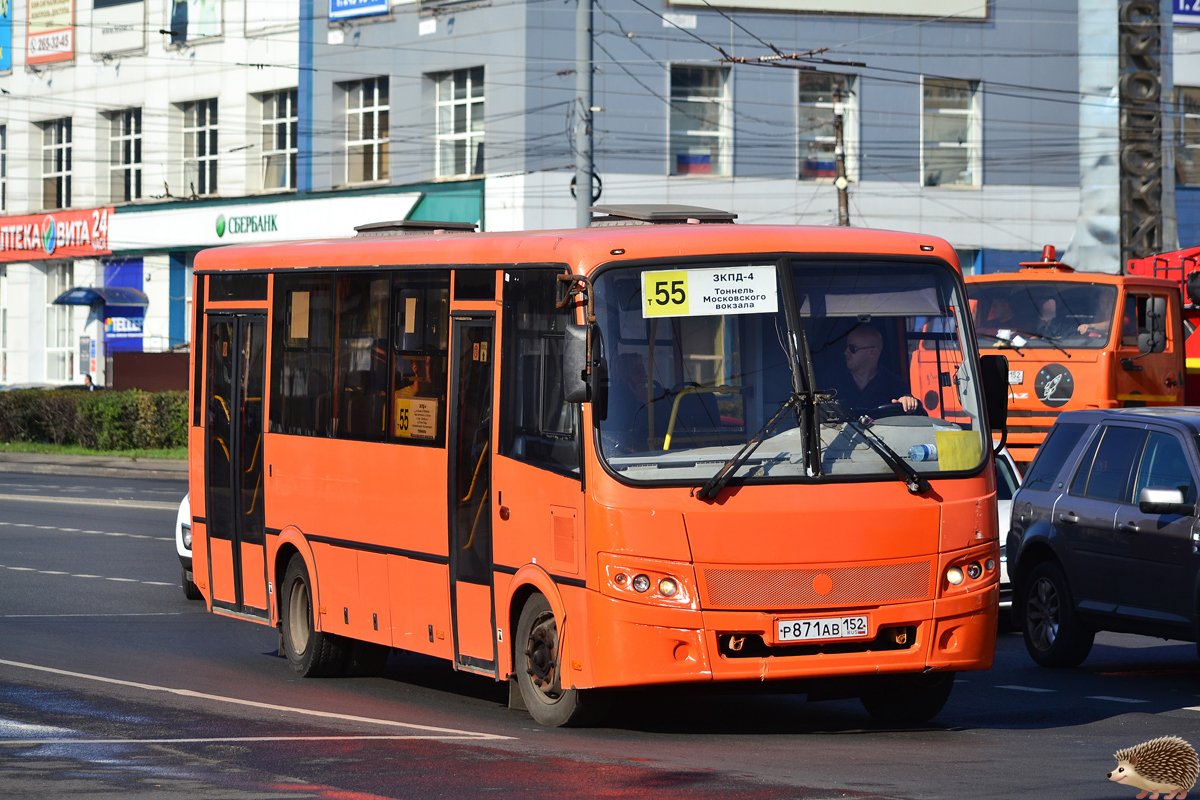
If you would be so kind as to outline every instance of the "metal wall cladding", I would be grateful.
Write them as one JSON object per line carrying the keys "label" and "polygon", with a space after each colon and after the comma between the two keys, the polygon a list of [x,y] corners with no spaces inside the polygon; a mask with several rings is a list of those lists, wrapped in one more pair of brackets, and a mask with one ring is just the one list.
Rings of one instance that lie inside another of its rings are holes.
{"label": "metal wall cladding", "polygon": [[866,566],[819,568],[788,568],[702,567],[700,593],[702,606],[709,609],[783,610],[817,607],[850,607],[925,599],[931,596],[931,561],[919,561]]}

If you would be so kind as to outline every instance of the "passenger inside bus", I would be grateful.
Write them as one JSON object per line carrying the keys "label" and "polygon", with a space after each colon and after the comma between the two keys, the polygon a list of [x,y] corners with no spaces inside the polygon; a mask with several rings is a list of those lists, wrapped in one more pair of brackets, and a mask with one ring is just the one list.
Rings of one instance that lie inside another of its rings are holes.
{"label": "passenger inside bus", "polygon": [[879,362],[883,347],[883,339],[879,330],[869,325],[858,325],[847,335],[844,355],[847,373],[833,382],[837,398],[847,408],[861,410],[871,410],[898,403],[906,414],[917,412],[921,405],[911,394],[903,379],[898,375],[886,368],[880,368]]}

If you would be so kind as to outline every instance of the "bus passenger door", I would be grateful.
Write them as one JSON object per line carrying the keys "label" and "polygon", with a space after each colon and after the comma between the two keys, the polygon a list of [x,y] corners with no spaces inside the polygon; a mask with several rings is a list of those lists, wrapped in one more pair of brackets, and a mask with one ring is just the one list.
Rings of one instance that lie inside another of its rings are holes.
{"label": "bus passenger door", "polygon": [[269,617],[266,590],[265,537],[263,501],[263,401],[264,391],[265,319],[262,315],[208,316],[207,348],[208,372],[206,399],[206,515],[209,544],[209,575],[213,607],[262,618]]}
{"label": "bus passenger door", "polygon": [[448,438],[449,452],[449,558],[452,619],[456,668],[492,675],[496,672],[496,655],[493,587],[492,510],[491,506],[492,472],[493,365],[495,358],[493,318],[455,316],[453,320],[450,386],[452,392]]}

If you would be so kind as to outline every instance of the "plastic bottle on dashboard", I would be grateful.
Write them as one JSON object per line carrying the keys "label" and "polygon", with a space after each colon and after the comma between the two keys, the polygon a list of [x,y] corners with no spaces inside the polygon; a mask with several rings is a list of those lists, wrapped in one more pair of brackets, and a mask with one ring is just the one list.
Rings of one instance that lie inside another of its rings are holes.
{"label": "plastic bottle on dashboard", "polygon": [[938,454],[936,445],[930,444],[920,444],[909,447],[908,456],[910,460],[915,462],[934,461],[938,460]]}

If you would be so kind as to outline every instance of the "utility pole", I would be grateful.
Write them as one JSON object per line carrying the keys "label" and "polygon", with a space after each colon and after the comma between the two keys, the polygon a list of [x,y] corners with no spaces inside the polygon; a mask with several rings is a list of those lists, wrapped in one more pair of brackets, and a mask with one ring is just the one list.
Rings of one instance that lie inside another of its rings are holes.
{"label": "utility pole", "polygon": [[844,108],[842,100],[840,87],[835,85],[833,92],[834,108],[835,147],[836,169],[834,183],[838,191],[838,226],[850,226],[849,212],[848,179],[846,175],[846,167],[844,133]]}
{"label": "utility pole", "polygon": [[593,97],[593,71],[592,0],[577,0],[576,39],[576,79],[577,88],[575,128],[576,169],[575,188],[577,227],[587,228],[592,216],[588,210],[592,203],[593,168],[592,119]]}

